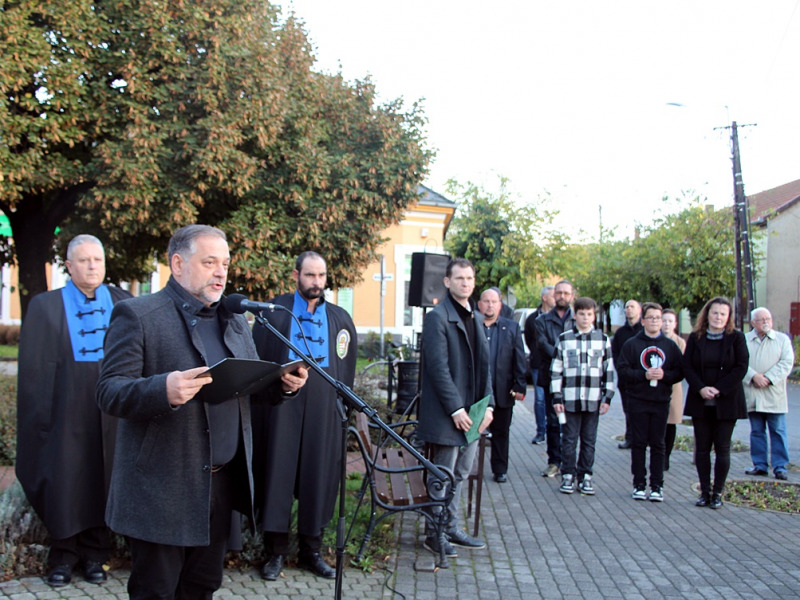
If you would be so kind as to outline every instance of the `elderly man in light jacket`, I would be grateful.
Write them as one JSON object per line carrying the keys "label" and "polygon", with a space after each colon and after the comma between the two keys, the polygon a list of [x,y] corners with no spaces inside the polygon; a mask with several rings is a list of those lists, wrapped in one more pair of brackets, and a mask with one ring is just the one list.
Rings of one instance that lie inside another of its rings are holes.
{"label": "elderly man in light jacket", "polygon": [[794,354],[791,342],[788,336],[772,329],[772,318],[769,309],[759,307],[751,312],[751,331],[745,335],[750,356],[748,371],[744,379],[745,394],[751,429],[750,441],[753,466],[745,471],[748,475],[768,476],[769,466],[767,459],[767,426],[770,434],[770,457],[775,479],[786,480],[789,460],[786,427],[786,415],[788,408],[786,381],[794,365]]}

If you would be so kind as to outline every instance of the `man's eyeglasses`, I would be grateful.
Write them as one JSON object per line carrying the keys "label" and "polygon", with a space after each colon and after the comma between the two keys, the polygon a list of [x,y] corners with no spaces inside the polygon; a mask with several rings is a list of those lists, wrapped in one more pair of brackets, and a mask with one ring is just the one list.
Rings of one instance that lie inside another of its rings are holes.
{"label": "man's eyeglasses", "polygon": [[661,321],[663,317],[659,316],[648,316],[643,318],[643,320],[652,321]]}

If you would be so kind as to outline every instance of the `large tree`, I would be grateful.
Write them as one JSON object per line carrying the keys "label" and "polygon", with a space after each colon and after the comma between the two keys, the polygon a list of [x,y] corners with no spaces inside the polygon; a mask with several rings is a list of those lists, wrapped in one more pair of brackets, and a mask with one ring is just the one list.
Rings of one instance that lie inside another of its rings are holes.
{"label": "large tree", "polygon": [[490,286],[498,286],[505,290],[512,287],[522,303],[538,301],[539,287],[549,273],[549,257],[557,253],[564,240],[560,233],[551,227],[556,212],[548,207],[548,198],[544,197],[529,202],[516,197],[510,190],[510,181],[500,176],[497,191],[488,191],[483,186],[470,182],[462,184],[454,180],[448,182],[447,193],[458,202],[457,212],[450,226],[444,246],[452,255],[469,259],[476,267],[476,294]]}
{"label": "large tree", "polygon": [[77,231],[92,231],[107,243],[110,280],[142,277],[162,255],[169,235],[178,226],[192,222],[213,223],[228,232],[234,257],[232,288],[263,296],[282,290],[294,254],[312,248],[327,257],[333,285],[353,282],[380,242],[379,230],[397,219],[413,199],[430,157],[420,131],[424,122],[417,105],[405,110],[399,100],[378,107],[370,81],[348,84],[338,76],[314,73],[312,50],[303,27],[291,17],[281,22],[274,8],[260,0],[219,0],[214,3],[144,0],[75,0],[63,3],[22,1],[3,4],[0,10],[0,50],[7,59],[0,68],[0,207],[10,218],[14,239],[11,257],[19,262],[23,308],[32,294],[45,289],[44,262],[53,257],[55,227],[61,227],[60,246]]}

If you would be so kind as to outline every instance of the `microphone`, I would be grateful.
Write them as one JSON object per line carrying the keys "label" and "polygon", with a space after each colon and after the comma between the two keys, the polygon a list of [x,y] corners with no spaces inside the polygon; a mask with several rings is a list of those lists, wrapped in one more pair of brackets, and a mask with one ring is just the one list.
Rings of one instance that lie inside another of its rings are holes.
{"label": "microphone", "polygon": [[253,313],[258,313],[265,310],[272,312],[276,309],[283,309],[284,307],[270,303],[258,302],[248,300],[243,294],[232,294],[225,297],[224,302],[225,307],[232,313],[239,314],[249,311]]}

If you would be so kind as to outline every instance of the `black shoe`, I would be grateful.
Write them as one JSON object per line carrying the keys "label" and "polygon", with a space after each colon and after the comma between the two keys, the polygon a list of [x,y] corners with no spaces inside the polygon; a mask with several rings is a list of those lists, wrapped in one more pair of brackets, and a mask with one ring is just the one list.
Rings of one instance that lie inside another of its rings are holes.
{"label": "black shoe", "polygon": [[719,493],[713,493],[708,506],[713,509],[718,509],[723,506],[723,502]]}
{"label": "black shoe", "polygon": [[535,445],[542,443],[546,440],[546,436],[544,435],[537,435],[532,439],[531,443]]}
{"label": "black shoe", "polygon": [[701,493],[696,502],[695,501],[695,506],[701,507],[705,507],[709,506],[710,500],[710,498],[708,494]]}
{"label": "black shoe", "polygon": [[483,541],[468,535],[466,532],[460,529],[454,529],[456,530],[447,531],[445,535],[447,540],[453,545],[473,549],[482,549],[487,545]]}
{"label": "black shoe", "polygon": [[[423,545],[425,549],[426,549],[438,556],[440,554],[439,549],[439,540],[437,536],[433,535],[427,536]],[[445,538],[444,545],[444,552],[446,557],[453,558],[458,556],[457,552],[449,542]]]}
{"label": "black shoe", "polygon": [[284,562],[284,555],[273,555],[268,557],[267,561],[263,566],[261,570],[262,578],[269,581],[276,581],[280,576]]}
{"label": "black shoe", "polygon": [[786,471],[778,471],[776,472],[775,473],[775,479],[778,480],[788,480],[788,475]]}
{"label": "black shoe", "polygon": [[298,561],[298,566],[309,571],[322,578],[333,579],[336,574],[335,569],[330,566],[324,561],[319,552],[314,552],[300,557]]}
{"label": "black shoe", "polygon": [[48,573],[46,579],[46,583],[52,587],[63,587],[71,582],[72,567],[68,565],[64,564],[52,568]]}
{"label": "black shoe", "polygon": [[86,561],[84,567],[84,577],[85,581],[95,584],[101,584],[107,580],[107,575],[102,563],[95,561]]}
{"label": "black shoe", "polygon": [[618,444],[618,448],[621,449],[630,449],[631,447],[631,443],[628,439]]}
{"label": "black shoe", "polygon": [[[495,474],[494,477],[494,481],[498,483],[505,483],[509,480],[507,476],[504,472],[499,474]],[[776,477],[778,476],[776,473]]]}
{"label": "black shoe", "polygon": [[753,476],[768,476],[768,471],[755,466],[752,467],[745,470],[745,474]]}

